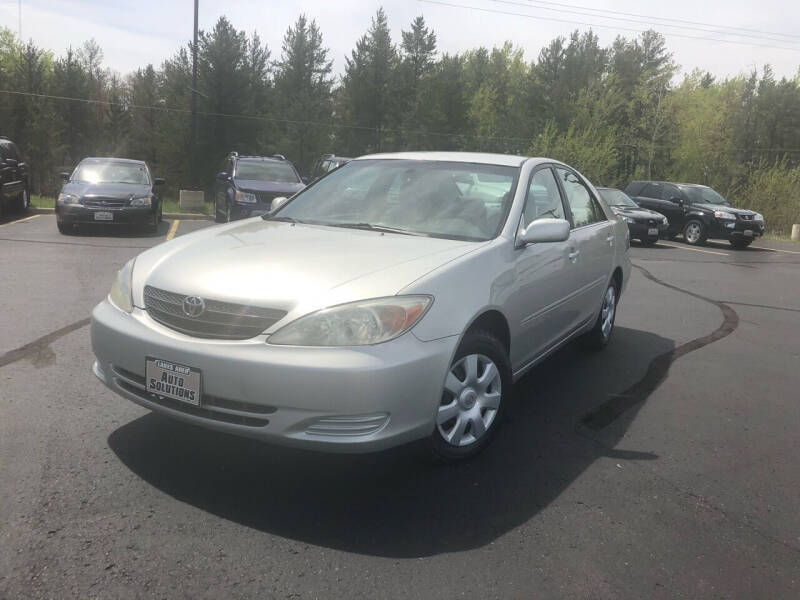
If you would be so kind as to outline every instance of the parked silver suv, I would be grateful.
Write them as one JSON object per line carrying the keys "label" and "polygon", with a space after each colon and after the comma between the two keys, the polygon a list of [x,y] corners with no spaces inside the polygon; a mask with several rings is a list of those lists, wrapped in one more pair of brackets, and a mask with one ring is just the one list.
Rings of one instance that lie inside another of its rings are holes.
{"label": "parked silver suv", "polygon": [[630,274],[628,229],[603,202],[593,186],[574,169],[550,159],[468,153],[407,153],[366,156],[352,161],[282,204],[273,214],[198,231],[146,251],[122,267],[107,299],[93,311],[92,332],[96,375],[116,393],[146,407],[192,423],[265,440],[332,451],[361,452],[426,438],[433,453],[449,461],[471,456],[486,445],[499,426],[515,379],[565,343],[582,335],[599,348],[610,340],[618,301]]}

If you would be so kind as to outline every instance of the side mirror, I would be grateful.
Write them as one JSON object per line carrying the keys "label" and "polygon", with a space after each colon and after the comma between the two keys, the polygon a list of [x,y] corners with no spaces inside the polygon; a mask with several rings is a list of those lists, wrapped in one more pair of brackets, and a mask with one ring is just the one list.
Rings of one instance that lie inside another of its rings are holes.
{"label": "side mirror", "polygon": [[288,197],[277,197],[272,200],[270,211],[271,213],[276,211],[284,204],[288,201]]}
{"label": "side mirror", "polygon": [[679,205],[682,205],[683,203],[683,199],[677,196],[672,196],[670,199],[670,201]]}
{"label": "side mirror", "polygon": [[308,185],[312,180],[312,178],[310,177],[301,177],[301,180],[303,184]]}
{"label": "side mirror", "polygon": [[61,179],[65,181],[68,181],[70,177],[70,173],[68,172],[62,172],[59,174]]}
{"label": "side mirror", "polygon": [[163,185],[166,183],[164,178],[163,178],[158,177],[154,178],[154,185]]}
{"label": "side mirror", "polygon": [[566,241],[569,237],[570,231],[570,225],[568,221],[561,219],[544,218],[533,221],[518,237],[518,246],[536,243],[546,243]]}
{"label": "side mirror", "polygon": [[231,178],[227,172],[219,172],[217,175],[217,179],[221,181],[227,181]]}

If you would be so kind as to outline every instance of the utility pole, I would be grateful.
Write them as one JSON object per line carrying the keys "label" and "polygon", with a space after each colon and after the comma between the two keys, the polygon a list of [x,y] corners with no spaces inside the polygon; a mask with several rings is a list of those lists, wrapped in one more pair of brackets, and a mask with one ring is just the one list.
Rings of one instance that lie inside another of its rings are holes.
{"label": "utility pole", "polygon": [[191,179],[192,185],[196,185],[196,153],[197,131],[197,113],[198,75],[197,59],[198,51],[198,24],[199,0],[194,0],[194,26],[193,37],[192,60],[192,86],[191,109],[192,114],[191,133],[191,148],[190,152],[191,162]]}

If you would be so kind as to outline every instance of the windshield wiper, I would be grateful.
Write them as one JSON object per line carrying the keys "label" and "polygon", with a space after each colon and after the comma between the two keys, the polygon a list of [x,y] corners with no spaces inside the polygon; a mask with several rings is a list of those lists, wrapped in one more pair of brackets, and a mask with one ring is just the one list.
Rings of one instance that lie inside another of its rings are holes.
{"label": "windshield wiper", "polygon": [[303,221],[291,217],[285,216],[273,216],[269,214],[262,215],[262,220],[268,220],[282,222],[287,222],[295,224],[298,223],[303,223]]}
{"label": "windshield wiper", "polygon": [[406,235],[425,237],[430,237],[430,235],[425,233],[412,231],[405,229],[370,224],[365,222],[359,223],[320,223],[328,226],[344,228],[359,229],[381,232],[392,233],[396,233]]}

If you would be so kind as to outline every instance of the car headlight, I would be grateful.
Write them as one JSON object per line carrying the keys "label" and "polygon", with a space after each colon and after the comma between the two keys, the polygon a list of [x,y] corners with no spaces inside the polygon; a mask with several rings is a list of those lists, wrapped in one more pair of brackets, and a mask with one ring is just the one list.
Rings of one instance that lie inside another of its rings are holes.
{"label": "car headlight", "polygon": [[764,219],[763,215],[759,213],[755,213],[754,217],[753,218],[754,220],[763,221],[764,221]]}
{"label": "car headlight", "polygon": [[115,306],[124,312],[131,313],[133,309],[132,290],[132,275],[134,266],[135,258],[126,263],[119,271],[113,283],[108,297],[109,301]]}
{"label": "car headlight", "polygon": [[76,204],[80,201],[77,195],[66,193],[59,193],[57,200],[57,204]]}
{"label": "car headlight", "polygon": [[662,224],[667,225],[668,225],[668,221],[667,217],[662,217]]}
{"label": "car headlight", "polygon": [[269,337],[268,343],[278,345],[313,346],[358,346],[379,344],[393,339],[408,331],[420,320],[432,303],[433,298],[429,296],[397,296],[360,301],[327,308],[302,317],[290,323]]}
{"label": "car headlight", "polygon": [[130,206],[151,206],[152,202],[152,195],[146,195],[148,196],[135,197],[130,201]]}
{"label": "car headlight", "polygon": [[257,203],[257,198],[255,194],[248,192],[237,191],[235,193],[235,201],[239,203],[245,203],[250,204]]}
{"label": "car headlight", "polygon": [[626,216],[622,216],[623,221],[629,224],[633,224],[635,223],[635,219]]}
{"label": "car headlight", "polygon": [[724,211],[715,211],[714,214],[715,218],[719,219],[730,220],[736,220],[736,216],[732,213]]}

